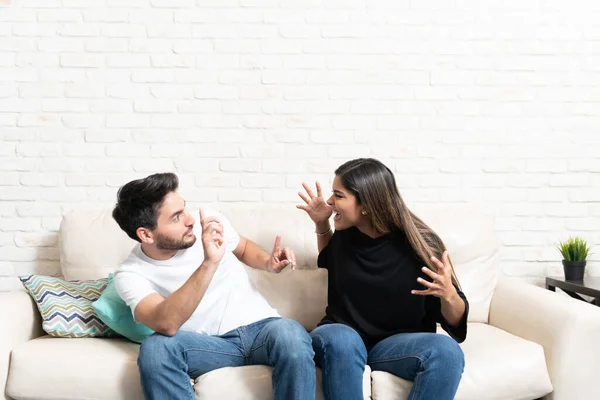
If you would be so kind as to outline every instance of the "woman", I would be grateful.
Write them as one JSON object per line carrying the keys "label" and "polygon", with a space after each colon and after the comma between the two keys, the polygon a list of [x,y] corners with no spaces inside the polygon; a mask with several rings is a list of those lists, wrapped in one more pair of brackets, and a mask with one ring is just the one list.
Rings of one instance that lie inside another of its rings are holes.
{"label": "woman", "polygon": [[[311,334],[316,364],[322,369],[324,397],[329,400],[363,399],[362,379],[366,363],[374,371],[384,371],[414,382],[409,399],[441,400],[454,398],[464,368],[464,355],[457,343],[466,340],[468,303],[460,288],[443,242],[433,230],[408,210],[399,194],[393,174],[384,164],[374,159],[357,159],[346,162],[335,171],[332,196],[325,203],[320,185],[316,182],[316,196],[308,185],[303,184],[306,193],[298,192],[306,204],[296,206],[305,211],[315,223],[319,249],[318,266],[328,269],[328,304],[325,317]],[[452,337],[435,334],[437,321]],[[331,228],[329,220],[333,212],[335,233]]]}

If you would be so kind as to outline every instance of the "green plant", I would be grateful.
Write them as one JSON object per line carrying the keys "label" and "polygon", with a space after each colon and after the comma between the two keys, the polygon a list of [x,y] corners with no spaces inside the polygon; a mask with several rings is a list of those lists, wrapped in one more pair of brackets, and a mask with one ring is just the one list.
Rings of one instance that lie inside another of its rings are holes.
{"label": "green plant", "polygon": [[562,255],[565,261],[571,262],[572,261],[586,261],[590,249],[588,246],[586,241],[578,237],[570,237],[569,239],[563,242],[559,242],[558,249]]}

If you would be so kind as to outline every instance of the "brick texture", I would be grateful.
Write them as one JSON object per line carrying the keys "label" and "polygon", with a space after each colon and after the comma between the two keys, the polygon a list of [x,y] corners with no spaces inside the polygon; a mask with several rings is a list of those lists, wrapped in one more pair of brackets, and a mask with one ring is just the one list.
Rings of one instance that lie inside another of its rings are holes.
{"label": "brick texture", "polygon": [[[182,191],[193,208],[201,203],[240,202],[287,203],[293,213],[301,181],[319,179],[328,187],[335,167],[352,157],[378,157],[395,171],[401,192],[410,206],[422,203],[472,203],[484,206],[494,217],[502,248],[502,270],[510,277],[541,283],[545,275],[562,273],[556,243],[570,235],[582,235],[596,248],[600,243],[600,61],[600,5],[594,1],[398,0],[307,1],[271,0],[168,1],[162,0],[93,1],[75,0],[0,1],[0,291],[19,287],[16,276],[30,272],[60,274],[56,234],[62,214],[80,205],[111,205],[120,184],[157,171],[177,171],[184,183]],[[598,250],[587,265],[591,274],[600,275]]]}

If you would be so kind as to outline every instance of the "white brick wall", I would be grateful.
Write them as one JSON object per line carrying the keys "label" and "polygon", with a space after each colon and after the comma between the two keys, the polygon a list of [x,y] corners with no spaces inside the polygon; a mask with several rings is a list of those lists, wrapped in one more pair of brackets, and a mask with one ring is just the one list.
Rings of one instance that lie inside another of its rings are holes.
{"label": "white brick wall", "polygon": [[409,204],[470,202],[482,205],[494,215],[502,246],[503,270],[507,275],[540,283],[544,275],[561,273],[555,243],[571,234],[581,234],[597,247],[589,271],[600,276],[600,141],[597,137],[600,126],[600,5],[597,1],[445,0],[4,0],[0,5],[0,291],[19,287],[15,276],[30,273],[60,273],[56,233],[62,214],[82,204],[112,204],[118,187],[131,179],[166,170],[176,171],[182,179],[182,190],[191,203],[247,202],[288,203],[292,212],[301,180],[330,181],[335,167],[352,157],[371,156],[380,158],[396,171],[400,189]]}

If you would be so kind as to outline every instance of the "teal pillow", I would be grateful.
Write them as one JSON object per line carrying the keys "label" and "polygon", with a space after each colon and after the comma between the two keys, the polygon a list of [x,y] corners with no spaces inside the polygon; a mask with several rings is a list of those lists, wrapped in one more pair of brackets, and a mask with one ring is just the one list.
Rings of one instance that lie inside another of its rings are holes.
{"label": "teal pillow", "polygon": [[108,283],[98,300],[92,303],[92,307],[96,312],[101,320],[103,322],[114,331],[134,342],[141,343],[149,336],[155,332],[145,325],[134,322],[132,313],[129,307],[119,296],[115,288],[113,280],[113,273],[108,276]]}

